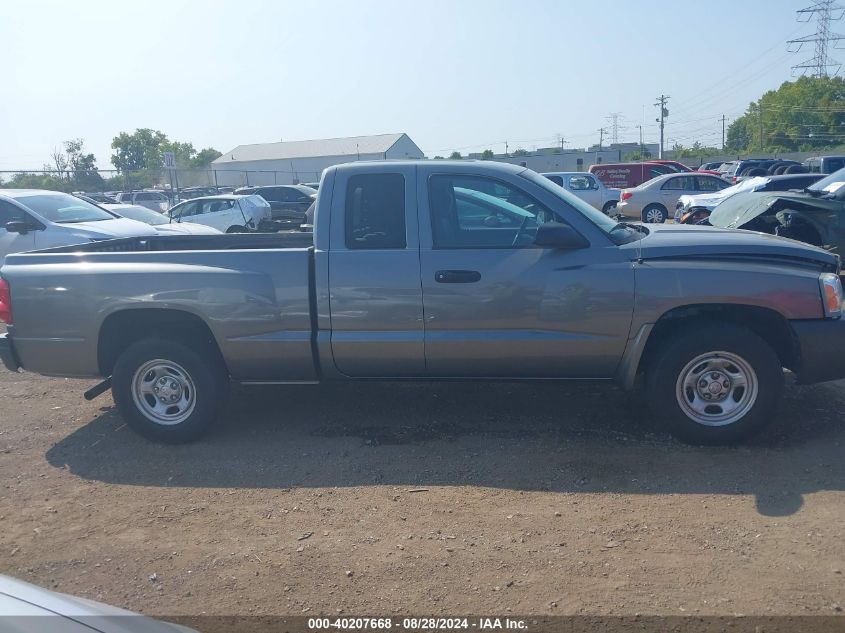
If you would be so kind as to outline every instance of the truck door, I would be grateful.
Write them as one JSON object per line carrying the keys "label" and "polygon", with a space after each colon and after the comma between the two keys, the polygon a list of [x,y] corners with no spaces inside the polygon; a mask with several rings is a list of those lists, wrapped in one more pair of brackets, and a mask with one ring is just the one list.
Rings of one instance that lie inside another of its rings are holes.
{"label": "truck door", "polygon": [[353,377],[372,377],[419,376],[425,373],[422,299],[416,202],[416,168],[412,166],[386,166],[374,174],[371,164],[368,168],[338,170],[333,189],[331,215],[331,248],[328,255],[331,325],[331,348],[335,365],[340,372]]}
{"label": "truck door", "polygon": [[442,377],[589,377],[604,378],[612,376],[625,348],[633,310],[634,276],[630,260],[597,229],[603,241],[582,250],[565,250],[539,247],[533,244],[538,225],[551,221],[584,226],[587,221],[563,200],[551,199],[556,212],[522,187],[521,179],[548,201],[548,191],[537,192],[535,184],[515,175],[506,180],[480,175],[436,172],[436,166],[420,167],[420,227],[420,255],[425,314],[425,353],[427,374]]}

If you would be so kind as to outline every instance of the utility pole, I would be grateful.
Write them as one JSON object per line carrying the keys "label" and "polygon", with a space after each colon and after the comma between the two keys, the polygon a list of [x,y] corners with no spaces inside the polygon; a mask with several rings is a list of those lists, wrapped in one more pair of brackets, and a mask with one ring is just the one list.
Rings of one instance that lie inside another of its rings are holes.
{"label": "utility pole", "polygon": [[721,117],[722,127],[722,143],[721,147],[724,152],[725,148],[725,131],[726,117],[723,113],[723,116]]}
{"label": "utility pole", "polygon": [[639,131],[639,135],[640,153],[642,157],[644,154],[643,131],[643,127],[642,125],[638,125],[637,127]]}
{"label": "utility pole", "polygon": [[601,128],[598,130],[600,134],[600,139],[598,148],[600,152],[603,148],[603,141],[604,135],[607,131],[606,128]]}
{"label": "utility pole", "polygon": [[654,105],[660,107],[660,117],[655,121],[659,123],[660,133],[659,159],[664,159],[664,136],[665,118],[668,117],[669,112],[666,105],[670,97],[666,95],[661,94],[657,101]]}
{"label": "utility pole", "polygon": [[505,156],[507,157],[508,155],[509,147],[507,139],[505,142]]}
{"label": "utility pole", "polygon": [[622,115],[618,112],[614,112],[609,115],[606,119],[611,123],[611,143],[618,143],[618,135],[620,128],[620,124],[619,122]]}
{"label": "utility pole", "polygon": [[764,139],[763,118],[763,114],[762,99],[758,108],[759,133],[760,139],[760,151],[762,152],[764,149]]}

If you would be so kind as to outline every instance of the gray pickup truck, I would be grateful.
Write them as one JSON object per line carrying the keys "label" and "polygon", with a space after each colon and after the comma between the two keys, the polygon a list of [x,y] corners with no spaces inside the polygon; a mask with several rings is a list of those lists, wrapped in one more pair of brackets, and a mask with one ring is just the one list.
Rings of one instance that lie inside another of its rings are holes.
{"label": "gray pickup truck", "polygon": [[312,234],[131,237],[9,256],[0,272],[0,317],[8,323],[8,333],[0,339],[0,355],[6,367],[54,376],[103,377],[87,398],[110,389],[128,425],[150,439],[169,442],[189,441],[206,431],[222,409],[228,383],[310,383],[323,380],[374,379],[614,379],[622,388],[640,392],[679,438],[698,443],[735,443],[760,428],[773,416],[788,367],[803,383],[845,378],[845,330],[837,255],[777,236],[707,227],[619,224],[540,175],[520,167],[487,162],[411,161],[355,163],[328,168],[321,181]]}

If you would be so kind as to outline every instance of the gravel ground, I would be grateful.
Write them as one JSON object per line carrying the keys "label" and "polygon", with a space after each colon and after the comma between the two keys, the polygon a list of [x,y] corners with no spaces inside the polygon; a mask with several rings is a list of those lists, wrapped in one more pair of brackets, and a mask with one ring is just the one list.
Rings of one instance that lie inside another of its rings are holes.
{"label": "gravel ground", "polygon": [[356,384],[313,387],[235,388],[220,425],[210,437],[188,446],[156,446],[132,434],[115,411],[109,393],[89,404],[80,395],[93,383],[2,372],[0,380],[0,571],[46,587],[152,614],[506,614],[837,614],[845,607],[845,466],[843,462],[845,382],[809,387],[790,385],[781,412],[766,435],[740,448],[694,448],[679,444],[627,404],[626,397],[614,387],[577,384]]}

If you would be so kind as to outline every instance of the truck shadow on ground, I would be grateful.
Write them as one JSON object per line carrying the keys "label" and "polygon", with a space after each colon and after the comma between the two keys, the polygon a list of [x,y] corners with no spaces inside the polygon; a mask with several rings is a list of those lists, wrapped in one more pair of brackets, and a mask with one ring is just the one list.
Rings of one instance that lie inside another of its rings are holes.
{"label": "truck shadow on ground", "polygon": [[181,446],[155,445],[129,431],[113,407],[105,407],[99,416],[53,446],[46,454],[49,463],[83,478],[124,485],[239,488],[343,487],[374,485],[419,486],[481,486],[532,491],[644,494],[709,494],[754,495],[760,513],[777,517],[799,511],[805,494],[825,490],[845,490],[845,463],[841,458],[845,432],[839,415],[845,396],[842,384],[789,388],[777,420],[763,436],[741,447],[690,447],[673,440],[615,387],[601,385],[480,383],[353,383],[323,386],[234,388],[226,411],[213,434],[195,443]]}

